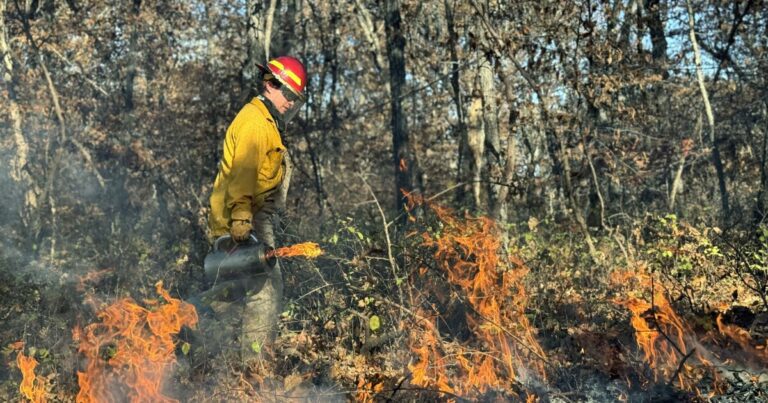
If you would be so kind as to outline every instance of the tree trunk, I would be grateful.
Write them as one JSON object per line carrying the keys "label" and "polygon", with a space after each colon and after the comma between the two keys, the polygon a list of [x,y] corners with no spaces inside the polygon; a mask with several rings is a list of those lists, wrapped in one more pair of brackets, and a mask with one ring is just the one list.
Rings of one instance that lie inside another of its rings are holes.
{"label": "tree trunk", "polygon": [[[381,48],[378,38],[375,33],[376,29],[369,11],[361,2],[361,0],[355,0],[355,5],[358,12],[356,14],[359,24],[368,43],[370,54],[375,67],[378,72],[381,72],[384,64]],[[452,29],[449,22],[449,30]]]}
{"label": "tree trunk", "polygon": [[619,39],[618,41],[620,50],[627,55],[631,53],[630,47],[632,32],[632,28],[638,8],[637,2],[640,0],[630,0],[627,6],[624,10],[624,15],[619,34]]}
{"label": "tree trunk", "polygon": [[2,76],[8,92],[9,102],[8,109],[12,136],[15,148],[15,154],[10,162],[10,176],[24,191],[24,204],[20,212],[21,224],[28,229],[28,234],[34,234],[40,227],[40,216],[36,212],[41,190],[29,173],[27,167],[29,155],[29,144],[23,134],[23,121],[20,107],[18,103],[16,87],[17,83],[7,35],[7,30],[5,26],[6,0],[0,0],[0,58],[4,71]]}
{"label": "tree trunk", "polygon": [[[467,127],[465,119],[464,100],[460,84],[460,63],[458,55],[458,35],[455,29],[455,17],[453,9],[448,0],[444,0],[444,5],[446,16],[446,21],[449,38],[449,46],[451,58],[451,81],[453,101],[456,109],[458,125],[457,130],[457,137],[459,140],[459,147],[457,171],[458,182],[464,182],[464,167],[465,163],[464,154],[466,153],[467,141]],[[456,201],[460,204],[465,203],[466,193],[465,189],[462,185],[456,193]]]}
{"label": "tree trunk", "polygon": [[282,55],[293,55],[293,48],[297,35],[296,29],[299,24],[299,20],[301,15],[297,10],[297,0],[290,0],[286,2],[286,12],[281,14],[281,18],[278,22],[280,26],[278,40],[272,40],[270,45],[275,51],[271,53],[275,56]]}
{"label": "tree trunk", "polygon": [[127,58],[128,63],[124,80],[122,86],[122,90],[124,101],[124,105],[128,112],[134,110],[134,82],[137,75],[138,54],[137,45],[140,33],[138,26],[142,0],[133,0],[133,4],[131,10],[131,14],[125,24],[130,28],[130,32],[128,42],[128,53]]}
{"label": "tree trunk", "polygon": [[[768,160],[768,128],[764,128],[763,133],[760,166],[760,172],[761,178],[760,185],[760,189],[757,196],[756,207],[754,214],[754,221],[756,226],[764,222],[767,215],[765,195],[768,190],[768,169],[766,161]],[[763,107],[762,116],[764,122],[768,120],[768,103],[764,103]]]}
{"label": "tree trunk", "polygon": [[270,50],[274,18],[274,16],[277,4],[277,0],[270,0],[269,7],[267,13],[265,17],[264,32],[263,47],[265,55],[262,62],[268,60],[272,56]]}
{"label": "tree trunk", "polygon": [[712,149],[712,158],[718,178],[718,182],[721,198],[722,208],[721,215],[724,219],[729,217],[729,198],[724,170],[717,140],[715,134],[714,117],[707,89],[705,85],[699,48],[695,32],[695,28],[694,15],[690,0],[686,0],[687,5],[689,28],[689,35],[693,48],[696,67],[697,80],[700,88],[709,127],[709,138]]}
{"label": "tree trunk", "polygon": [[395,194],[397,211],[402,211],[406,201],[402,195],[403,191],[408,192],[413,191],[413,153],[409,138],[406,117],[403,110],[402,101],[405,84],[405,47],[406,41],[402,30],[400,8],[401,0],[391,0],[386,2],[385,19],[391,95],[391,124],[393,143],[393,161],[395,169]]}
{"label": "tree trunk", "polygon": [[481,204],[481,174],[483,165],[485,146],[485,135],[486,131],[484,126],[483,111],[483,102],[481,96],[473,96],[468,108],[467,118],[468,122],[467,133],[467,144],[471,154],[471,186],[473,197],[473,208],[479,208]]}
{"label": "tree trunk", "polygon": [[645,10],[647,14],[646,21],[650,33],[652,46],[652,56],[656,70],[666,79],[668,75],[666,66],[667,62],[667,44],[662,16],[665,14],[665,8],[662,0],[645,0]]}
{"label": "tree trunk", "polygon": [[261,0],[247,0],[246,4],[247,30],[246,44],[247,52],[247,56],[241,77],[241,86],[248,100],[257,94],[258,90],[258,83],[259,71],[257,65],[266,61],[265,37],[265,31],[264,22],[266,18],[262,15],[264,11],[264,2]]}
{"label": "tree trunk", "polygon": [[9,100],[8,110],[10,115],[11,122],[11,130],[16,149],[16,153],[13,160],[10,162],[11,168],[10,177],[17,182],[22,182],[24,169],[28,159],[29,147],[22,131],[22,120],[20,108],[17,101],[16,90],[16,83],[13,68],[13,63],[7,37],[7,30],[5,26],[5,18],[6,0],[0,0],[0,56],[2,56],[2,62],[4,69],[3,78],[8,92]]}
{"label": "tree trunk", "polygon": [[493,67],[492,63],[493,59],[492,54],[488,52],[485,59],[480,65],[479,71],[483,106],[483,116],[486,146],[491,153],[498,159],[500,154],[499,127],[497,114],[498,110],[496,96],[498,91],[494,83],[493,71]]}
{"label": "tree trunk", "polygon": [[[519,115],[518,110],[514,109],[509,112],[508,134],[507,141],[507,146],[505,155],[504,168],[501,185],[491,208],[492,217],[497,220],[506,221],[507,217],[506,208],[510,187],[515,174],[515,170],[517,162],[517,143],[515,137],[515,132]],[[514,89],[509,75],[505,74],[500,65],[496,67],[504,86],[507,102],[510,106],[515,105],[515,98]]]}
{"label": "tree trunk", "polygon": [[[488,171],[488,177],[494,180],[500,180],[501,174],[501,152],[498,113],[498,87],[494,81],[493,53],[489,50],[486,54],[485,60],[481,64],[479,70],[480,82],[481,84],[483,121],[485,149],[493,155],[493,158],[487,157]],[[495,199],[500,190],[500,186],[492,183],[494,181],[488,181],[487,190],[487,207],[491,212],[496,204]],[[483,154],[482,159],[486,158]]]}

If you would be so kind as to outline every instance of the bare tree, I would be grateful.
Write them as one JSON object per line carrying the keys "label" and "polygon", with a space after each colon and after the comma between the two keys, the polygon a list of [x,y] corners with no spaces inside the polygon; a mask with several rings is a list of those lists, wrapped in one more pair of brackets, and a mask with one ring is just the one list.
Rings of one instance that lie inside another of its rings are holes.
{"label": "bare tree", "polygon": [[[267,41],[271,35],[271,26],[272,16],[270,12],[274,13],[274,8],[271,4],[266,7],[264,0],[247,0],[246,5],[247,26],[246,41],[247,54],[241,77],[242,81],[242,88],[248,93],[247,98],[255,95],[254,83],[259,75],[257,64],[261,64],[266,61],[268,52],[268,45]],[[270,36],[266,35],[269,28]],[[275,3],[274,0],[270,3]]]}
{"label": "bare tree", "polygon": [[396,206],[399,211],[405,207],[405,201],[402,195],[403,191],[409,192],[415,190],[413,181],[414,163],[413,151],[409,137],[407,121],[402,102],[405,88],[405,52],[406,40],[403,32],[400,8],[401,4],[399,0],[386,1],[385,23],[387,38],[387,50],[389,65],[389,69],[391,100],[390,104],[391,108],[392,149],[395,174],[395,184]]}
{"label": "bare tree", "polygon": [[22,118],[20,109],[17,100],[16,81],[14,75],[14,68],[7,36],[7,29],[5,25],[6,5],[6,0],[0,1],[0,53],[4,70],[3,77],[9,97],[9,111],[11,122],[12,134],[16,149],[15,156],[11,163],[11,177],[18,182],[22,182],[24,175],[24,170],[28,160],[29,146],[22,132]]}
{"label": "bare tree", "polygon": [[712,159],[717,174],[722,208],[721,213],[724,220],[730,215],[729,198],[726,182],[725,174],[718,144],[716,140],[714,116],[707,89],[705,85],[700,52],[696,36],[695,28],[694,13],[691,5],[690,0],[686,0],[688,16],[689,32],[689,37],[693,48],[696,70],[697,80],[704,105],[709,129],[709,139],[712,149]]}
{"label": "bare tree", "polygon": [[667,66],[667,42],[664,27],[663,17],[666,13],[665,0],[644,0],[644,4],[646,15],[645,20],[650,32],[652,47],[652,56],[655,66],[664,77],[668,77]]}

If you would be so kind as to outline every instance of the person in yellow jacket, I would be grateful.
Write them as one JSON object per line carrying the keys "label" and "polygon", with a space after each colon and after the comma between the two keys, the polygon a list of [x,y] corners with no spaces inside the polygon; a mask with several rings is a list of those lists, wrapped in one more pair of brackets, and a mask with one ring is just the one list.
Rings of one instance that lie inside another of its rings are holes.
{"label": "person in yellow jacket", "polygon": [[[247,241],[253,231],[257,239],[273,248],[275,243],[272,221],[278,189],[283,183],[285,174],[284,159],[286,152],[280,133],[285,123],[293,117],[305,101],[306,74],[303,64],[291,56],[282,56],[269,61],[266,66],[261,66],[263,91],[243,107],[228,128],[223,145],[223,152],[210,200],[209,230],[213,239],[229,234],[235,242]],[[243,358],[247,359],[258,356],[262,346],[274,339],[282,299],[283,283],[280,267],[276,265],[272,272],[237,282],[245,293],[245,306],[242,316],[242,330],[240,336]]]}

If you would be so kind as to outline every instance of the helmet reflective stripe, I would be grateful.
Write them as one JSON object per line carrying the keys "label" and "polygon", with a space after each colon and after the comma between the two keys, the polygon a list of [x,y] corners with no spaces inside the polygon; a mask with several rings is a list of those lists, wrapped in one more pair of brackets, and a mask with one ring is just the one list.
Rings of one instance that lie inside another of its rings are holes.
{"label": "helmet reflective stripe", "polygon": [[303,100],[306,97],[304,93],[307,82],[307,77],[304,65],[296,58],[289,56],[281,56],[269,61],[266,65],[257,64],[264,74],[262,77],[263,80],[267,80],[273,77],[281,83],[286,86]]}
{"label": "helmet reflective stripe", "polygon": [[276,60],[270,60],[269,64],[274,66],[280,71],[279,75],[283,77],[286,76],[290,77],[298,86],[302,86],[302,81],[300,77],[293,72],[289,70],[285,69],[283,64]]}

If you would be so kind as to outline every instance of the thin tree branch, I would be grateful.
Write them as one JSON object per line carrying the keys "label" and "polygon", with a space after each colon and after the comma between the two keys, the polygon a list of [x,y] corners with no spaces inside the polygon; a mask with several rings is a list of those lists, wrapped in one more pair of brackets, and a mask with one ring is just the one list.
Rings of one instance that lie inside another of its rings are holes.
{"label": "thin tree branch", "polygon": [[605,206],[603,197],[601,192],[597,175],[590,155],[585,143],[584,148],[585,158],[587,159],[590,169],[595,187],[595,190],[600,204],[601,212],[600,218],[602,227],[606,228],[605,219]]}
{"label": "thin tree branch", "polygon": [[46,44],[44,49],[48,50],[56,56],[62,61],[67,64],[71,67],[75,67],[77,69],[77,73],[90,85],[96,90],[102,94],[108,97],[109,93],[95,82],[86,76],[81,66],[80,66],[69,60],[51,44]]}
{"label": "thin tree branch", "polygon": [[[361,179],[373,198],[379,211],[382,221],[387,246],[388,260],[394,277],[396,281],[400,280],[396,262],[392,252],[392,245],[388,229],[388,222],[385,214],[375,194],[370,186],[367,182],[362,174],[357,174]],[[400,302],[403,300],[401,287],[397,286],[400,293]]]}
{"label": "thin tree branch", "polygon": [[682,153],[679,164],[673,183],[671,191],[670,200],[670,210],[674,210],[675,203],[676,199],[676,195],[681,187],[682,181],[682,174],[685,166],[686,158],[686,154]]}
{"label": "thin tree branch", "polygon": [[690,352],[689,352],[681,359],[677,368],[673,375],[670,378],[667,383],[668,386],[671,386],[674,381],[674,380],[679,374],[682,370],[686,361],[693,355],[696,350],[694,347]]}

